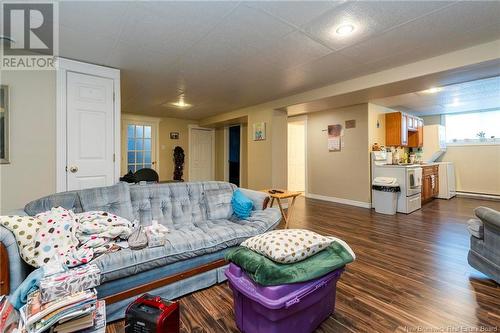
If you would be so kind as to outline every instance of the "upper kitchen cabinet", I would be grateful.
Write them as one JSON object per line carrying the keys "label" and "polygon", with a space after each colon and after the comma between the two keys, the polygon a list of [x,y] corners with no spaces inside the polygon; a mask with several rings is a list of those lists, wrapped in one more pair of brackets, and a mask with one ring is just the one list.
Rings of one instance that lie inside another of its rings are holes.
{"label": "upper kitchen cabinet", "polygon": [[386,146],[418,147],[423,147],[423,120],[420,118],[400,112],[386,113]]}
{"label": "upper kitchen cabinet", "polygon": [[408,147],[414,148],[418,148],[423,147],[423,120],[419,118],[414,117],[414,122],[416,126],[416,128],[408,131]]}

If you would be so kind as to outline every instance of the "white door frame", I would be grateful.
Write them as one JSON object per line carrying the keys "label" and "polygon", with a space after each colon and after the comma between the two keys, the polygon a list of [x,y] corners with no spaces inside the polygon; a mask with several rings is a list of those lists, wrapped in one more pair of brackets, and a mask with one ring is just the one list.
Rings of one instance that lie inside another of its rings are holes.
{"label": "white door frame", "polygon": [[[302,116],[289,117],[288,120],[287,125],[288,127],[288,123],[295,122],[304,122],[304,126],[305,146],[305,153],[305,187],[304,196],[307,197],[309,196],[308,189],[308,148],[307,150],[308,144],[308,127],[307,125],[308,119],[307,115],[300,115]],[[288,167],[288,155],[287,157],[287,169]],[[288,136],[287,138],[287,145],[288,143]]]}
{"label": "white door frame", "polygon": [[[120,123],[123,125],[126,123],[140,123],[151,124],[153,128],[152,129],[155,140],[152,144],[154,145],[155,163],[153,168],[159,175],[160,169],[160,152],[159,125],[162,118],[139,115],[131,114],[123,114],[121,117],[122,122]],[[127,132],[125,126],[122,126],[121,131],[121,151],[126,152],[128,151],[127,146]],[[127,168],[127,155],[124,153],[120,161],[120,173],[123,174],[123,167]],[[129,171],[127,170],[125,173]]]}
{"label": "white door frame", "polygon": [[243,144],[242,140],[243,134],[243,124],[239,123],[241,124],[235,124],[224,127],[224,181],[228,182],[229,180],[229,128],[232,127],[236,126],[240,126],[240,165],[239,169],[240,177],[240,186],[241,188],[242,164],[241,162],[242,158],[242,148]]}
{"label": "white door frame", "polygon": [[67,162],[67,102],[66,98],[67,94],[67,86],[66,84],[67,72],[72,72],[96,76],[113,80],[114,98],[114,163],[114,179],[118,183],[120,175],[121,145],[120,121],[121,116],[120,77],[120,70],[112,68],[100,66],[63,58],[56,58],[55,65],[57,70],[56,81],[56,180],[56,192],[62,192],[67,190],[67,174],[66,170]]}
{"label": "white door frame", "polygon": [[215,158],[215,129],[211,128],[199,127],[201,126],[195,125],[188,125],[188,150],[189,148],[188,155],[188,181],[190,181],[192,172],[191,155],[193,150],[191,146],[192,145],[192,141],[191,137],[193,129],[200,130],[210,131],[212,136],[212,179],[215,180],[215,165],[216,167]]}

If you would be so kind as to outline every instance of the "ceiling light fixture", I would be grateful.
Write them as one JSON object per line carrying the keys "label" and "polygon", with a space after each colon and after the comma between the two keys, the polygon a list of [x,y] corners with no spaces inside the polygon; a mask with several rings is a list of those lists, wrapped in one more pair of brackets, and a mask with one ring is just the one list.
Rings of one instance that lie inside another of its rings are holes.
{"label": "ceiling light fixture", "polygon": [[176,107],[185,109],[191,107],[192,105],[185,102],[185,99],[183,94],[182,93],[179,97],[179,100],[176,102],[169,103],[172,105]]}
{"label": "ceiling light fixture", "polygon": [[350,34],[354,32],[355,28],[354,25],[350,24],[341,24],[336,30],[336,34],[340,35],[341,36],[345,36]]}
{"label": "ceiling light fixture", "polygon": [[431,94],[439,92],[443,90],[443,88],[439,87],[432,87],[430,88],[422,91],[422,92]]}
{"label": "ceiling light fixture", "polygon": [[456,107],[461,105],[460,100],[458,98],[454,98],[452,103],[451,104],[447,104],[447,106],[452,107]]}

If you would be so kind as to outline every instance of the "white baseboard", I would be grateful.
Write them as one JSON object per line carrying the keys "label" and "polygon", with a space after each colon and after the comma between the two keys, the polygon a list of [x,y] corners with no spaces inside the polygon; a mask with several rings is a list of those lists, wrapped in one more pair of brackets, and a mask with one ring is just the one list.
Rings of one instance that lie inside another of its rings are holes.
{"label": "white baseboard", "polygon": [[332,202],[349,205],[358,207],[367,208],[371,208],[371,203],[352,200],[348,199],[333,197],[320,195],[311,193],[306,193],[306,197],[310,198],[315,199]]}
{"label": "white baseboard", "polygon": [[456,196],[463,197],[479,199],[491,200],[500,201],[500,195],[494,195],[477,193],[463,192],[456,191]]}

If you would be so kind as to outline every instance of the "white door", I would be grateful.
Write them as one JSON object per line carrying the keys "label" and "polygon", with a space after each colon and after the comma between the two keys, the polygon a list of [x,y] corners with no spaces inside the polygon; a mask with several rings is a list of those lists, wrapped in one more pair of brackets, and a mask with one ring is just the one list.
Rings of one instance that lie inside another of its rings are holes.
{"label": "white door", "polygon": [[305,175],[306,171],[305,166],[305,124],[304,120],[299,122],[289,122],[288,127],[288,190],[293,191],[305,191]]}
{"label": "white door", "polygon": [[67,190],[73,190],[112,185],[114,181],[114,103],[113,99],[114,83],[112,79],[71,72],[67,72],[67,178]]}
{"label": "white door", "polygon": [[213,154],[214,146],[214,131],[209,129],[204,129],[192,128],[190,133],[189,171],[189,181],[199,181],[214,180],[214,168],[213,164],[214,152]]}

